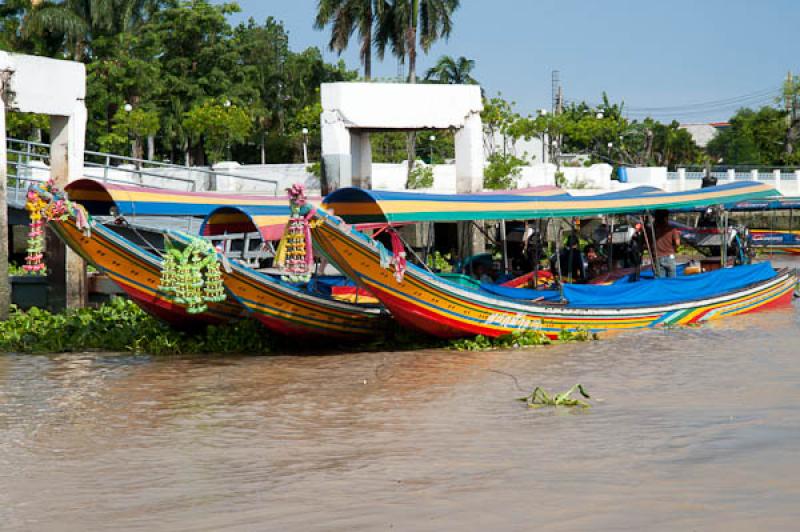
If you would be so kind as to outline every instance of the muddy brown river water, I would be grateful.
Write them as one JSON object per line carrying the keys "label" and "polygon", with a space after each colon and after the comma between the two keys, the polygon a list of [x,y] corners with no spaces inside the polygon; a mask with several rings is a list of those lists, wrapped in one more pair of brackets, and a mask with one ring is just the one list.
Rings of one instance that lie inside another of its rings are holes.
{"label": "muddy brown river water", "polygon": [[[434,351],[306,356],[153,358],[100,354],[33,356],[0,355],[0,530],[451,530],[797,530],[800,522],[800,319],[796,301],[793,309],[753,315],[696,328],[634,332],[595,342],[516,351],[473,353]],[[594,397],[588,411],[530,410],[514,399],[538,384],[558,392],[580,381]]]}

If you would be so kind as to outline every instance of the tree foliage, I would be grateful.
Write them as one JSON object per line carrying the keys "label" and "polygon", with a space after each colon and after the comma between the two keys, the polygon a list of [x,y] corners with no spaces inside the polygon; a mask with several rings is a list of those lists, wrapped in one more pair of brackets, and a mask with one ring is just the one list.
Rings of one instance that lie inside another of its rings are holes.
{"label": "tree foliage", "polygon": [[[29,0],[6,0],[0,7],[0,47],[12,51],[63,58],[77,58],[87,65],[87,108],[89,115],[86,147],[126,152],[132,140],[135,153],[139,153],[146,137],[154,136],[157,157],[196,165],[222,157],[212,120],[200,120],[206,102],[234,102],[234,108],[244,112],[251,126],[244,128],[239,120],[222,120],[221,124],[235,128],[225,134],[224,150],[229,144],[232,152],[241,162],[259,162],[262,152],[267,161],[302,160],[302,126],[309,129],[311,157],[319,156],[319,125],[312,123],[319,104],[319,83],[354,79],[357,75],[342,63],[327,64],[316,47],[298,51],[290,50],[288,34],[283,24],[270,17],[260,24],[252,19],[233,27],[228,18],[240,9],[233,3],[212,3],[208,0],[110,0],[99,2],[84,0],[43,1],[34,6]],[[145,118],[158,118],[156,131],[131,124]],[[198,123],[207,123],[203,133],[187,129],[188,124],[199,128]],[[20,132],[33,135],[31,128],[19,127]],[[127,103],[133,110],[129,113],[120,112]]]}
{"label": "tree foliage", "polygon": [[475,66],[475,61],[462,56],[456,59],[448,55],[440,57],[435,66],[426,71],[425,80],[443,84],[478,84],[477,80],[471,76]]}

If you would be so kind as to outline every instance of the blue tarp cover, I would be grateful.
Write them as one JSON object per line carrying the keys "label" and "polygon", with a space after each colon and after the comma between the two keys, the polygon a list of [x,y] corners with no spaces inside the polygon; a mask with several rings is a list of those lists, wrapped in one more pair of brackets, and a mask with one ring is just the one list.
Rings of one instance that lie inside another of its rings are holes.
{"label": "blue tarp cover", "polygon": [[[564,286],[564,296],[568,302],[567,307],[584,308],[629,308],[666,305],[718,296],[773,277],[777,274],[769,262],[752,265],[745,265],[698,274],[668,279],[644,278],[636,282],[624,279],[610,285],[582,285],[568,284]],[[552,290],[544,291],[506,287],[484,283],[480,285],[482,291],[512,299],[532,300],[544,297],[544,301],[559,301],[560,293]]]}

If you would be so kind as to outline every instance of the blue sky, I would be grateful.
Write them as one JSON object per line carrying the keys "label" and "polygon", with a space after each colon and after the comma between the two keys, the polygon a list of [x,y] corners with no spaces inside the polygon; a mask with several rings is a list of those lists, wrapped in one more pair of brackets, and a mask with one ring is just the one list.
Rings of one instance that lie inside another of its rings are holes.
{"label": "blue sky", "polygon": [[[500,92],[508,99],[516,101],[519,112],[527,113],[542,107],[550,107],[551,70],[559,70],[566,100],[597,102],[605,89],[613,101],[623,100],[632,119],[651,114],[660,120],[677,119],[683,122],[726,120],[741,104],[756,106],[771,103],[788,71],[800,72],[800,48],[797,43],[796,23],[800,18],[800,0],[462,0],[450,40],[434,46],[427,57],[422,57],[419,72],[423,73],[442,53],[476,60],[475,76],[490,95]],[[243,11],[233,17],[235,22],[252,17],[261,22],[269,15],[283,21],[289,32],[292,49],[319,46],[329,61],[339,59],[326,48],[328,33],[312,29],[317,0],[237,0]],[[374,76],[388,77],[397,75],[397,60],[389,58],[374,66]],[[356,44],[342,56],[350,68],[359,67]]]}

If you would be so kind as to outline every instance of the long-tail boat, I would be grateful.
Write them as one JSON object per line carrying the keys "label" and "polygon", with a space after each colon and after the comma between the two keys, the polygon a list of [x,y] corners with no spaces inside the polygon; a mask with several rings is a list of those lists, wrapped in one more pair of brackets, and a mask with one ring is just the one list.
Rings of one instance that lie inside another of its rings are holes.
{"label": "long-tail boat", "polygon": [[180,192],[99,182],[89,179],[81,179],[68,184],[65,193],[44,184],[31,188],[28,201],[40,201],[38,209],[48,212],[48,226],[74,251],[88,263],[117,283],[127,296],[147,312],[176,327],[185,328],[201,323],[218,324],[241,318],[246,312],[235,300],[222,300],[218,297],[192,303],[183,302],[166,291],[162,285],[164,258],[163,238],[159,232],[146,232],[128,224],[128,220],[140,216],[201,217],[224,205],[257,204],[271,212],[275,221],[286,220],[289,212],[287,198],[268,196],[245,196],[232,194]]}
{"label": "long-tail boat", "polygon": [[501,287],[484,283],[475,289],[453,283],[423,268],[407,262],[401,243],[391,251],[349,224],[448,221],[503,220],[522,220],[649,212],[658,209],[683,209],[730,203],[776,195],[775,190],[761,183],[741,182],[698,190],[672,193],[652,191],[581,197],[524,197],[517,195],[467,195],[453,196],[342,189],[329,195],[321,208],[314,211],[311,231],[314,243],[333,264],[380,300],[400,323],[412,329],[445,338],[455,338],[480,334],[492,337],[533,329],[554,337],[563,329],[585,329],[596,332],[701,322],[789,304],[797,280],[796,271],[774,270],[769,263],[742,266],[673,279],[632,280],[627,278],[608,285],[563,285],[560,291],[542,291]]}
{"label": "long-tail boat", "polygon": [[[385,331],[389,318],[388,313],[368,294],[356,292],[354,300],[348,295],[350,302],[336,299],[336,287],[330,284],[346,284],[341,277],[330,283],[331,278],[311,276],[310,260],[301,261],[299,271],[287,272],[276,269],[261,271],[236,260],[225,260],[222,274],[224,286],[237,302],[249,311],[250,315],[272,331],[285,335],[303,337],[307,339],[332,338],[351,340],[372,336]],[[274,218],[265,215],[263,207],[223,207],[206,217],[200,233],[211,240],[231,232],[260,232],[264,242],[275,240],[284,229],[285,223],[276,227]],[[303,232],[305,222],[301,217],[296,216],[290,219],[287,230],[294,226]],[[179,241],[182,236],[171,237]],[[301,234],[303,242],[303,252],[305,236]],[[311,259],[302,253],[303,259]]]}

